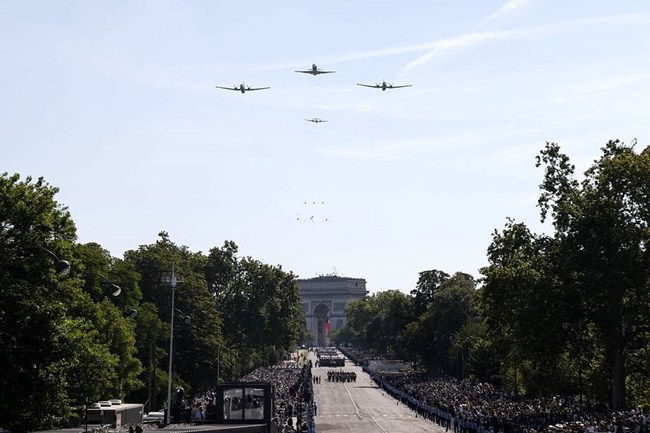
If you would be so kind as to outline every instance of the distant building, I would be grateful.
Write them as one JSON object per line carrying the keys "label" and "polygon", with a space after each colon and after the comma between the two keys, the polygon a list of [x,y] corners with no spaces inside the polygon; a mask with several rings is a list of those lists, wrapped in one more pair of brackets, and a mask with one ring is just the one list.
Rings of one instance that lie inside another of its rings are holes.
{"label": "distant building", "polygon": [[365,278],[351,278],[327,275],[314,278],[297,280],[303,308],[306,318],[307,328],[317,345],[322,347],[330,345],[330,340],[326,325],[329,317],[330,331],[334,331],[344,326],[348,322],[345,313],[345,309],[349,303],[360,299],[368,294]]}

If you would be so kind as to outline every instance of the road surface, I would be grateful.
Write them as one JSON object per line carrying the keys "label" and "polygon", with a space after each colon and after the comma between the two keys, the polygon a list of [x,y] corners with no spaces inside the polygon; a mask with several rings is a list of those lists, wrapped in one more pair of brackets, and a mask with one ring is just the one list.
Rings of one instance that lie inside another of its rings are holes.
{"label": "road surface", "polygon": [[[327,370],[338,370],[342,368],[324,367],[312,368],[312,376],[321,376],[321,384],[314,384],[314,395],[317,406],[317,414],[314,419],[317,433],[414,433],[421,432],[444,433],[445,429],[429,421],[416,416],[414,412],[385,393],[372,382],[368,374],[364,373],[361,368],[346,359],[346,366],[341,370],[346,371],[354,371],[357,375],[357,381],[348,383],[327,382]],[[315,356],[312,352],[312,359],[315,363]]]}

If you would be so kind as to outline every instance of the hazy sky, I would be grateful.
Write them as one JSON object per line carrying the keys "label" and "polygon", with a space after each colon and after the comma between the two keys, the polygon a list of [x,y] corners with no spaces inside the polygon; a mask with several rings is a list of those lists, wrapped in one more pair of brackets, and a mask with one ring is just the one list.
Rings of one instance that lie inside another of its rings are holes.
{"label": "hazy sky", "polygon": [[[3,1],[0,16],[0,171],[43,178],[61,189],[57,200],[70,208],[81,242],[97,242],[118,258],[124,251],[155,242],[159,231],[167,230],[175,243],[203,252],[230,239],[239,244],[240,252],[307,278],[330,273],[366,279],[371,292],[391,289],[412,290],[422,270],[464,271],[478,277],[493,233],[512,217],[541,232],[536,202],[543,171],[534,167],[535,157],[546,141],[557,141],[582,173],[608,139],[638,140],[640,148],[650,144],[650,2],[590,0],[360,1],[46,1]],[[385,81],[414,87],[384,91],[356,86]],[[272,88],[243,94],[214,88],[242,84]],[[317,76],[294,73],[313,64],[337,73]],[[315,116],[330,121],[317,124],[304,121]]]}

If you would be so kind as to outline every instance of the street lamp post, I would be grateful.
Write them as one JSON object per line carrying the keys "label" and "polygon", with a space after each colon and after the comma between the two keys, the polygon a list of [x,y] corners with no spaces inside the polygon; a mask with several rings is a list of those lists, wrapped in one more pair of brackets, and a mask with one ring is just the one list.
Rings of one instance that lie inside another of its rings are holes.
{"label": "street lamp post", "polygon": [[170,335],[168,372],[168,384],[167,405],[167,409],[165,415],[165,423],[170,424],[171,402],[172,376],[173,345],[174,329],[175,296],[175,289],[178,282],[179,282],[175,275],[175,269],[173,264],[171,276],[169,282],[172,289],[171,306]]}
{"label": "street lamp post", "polygon": [[111,281],[106,277],[96,272],[93,272],[93,274],[98,276],[106,283],[107,283],[111,290],[111,295],[115,297],[121,294],[121,288],[116,284]]}
{"label": "street lamp post", "polygon": [[28,248],[31,249],[38,249],[43,251],[47,253],[57,261],[55,266],[56,272],[58,276],[64,276],[70,273],[71,265],[69,261],[61,259],[53,252],[45,247],[39,246]]}
{"label": "street lamp post", "polygon": [[85,432],[88,432],[88,408],[89,400],[87,396],[85,399],[85,408],[84,406],[85,412]]}
{"label": "street lamp post", "polygon": [[[44,251],[56,260],[55,270],[58,276],[64,276],[69,274],[71,269],[71,265],[69,261],[61,259],[52,251],[42,246],[38,246],[31,249],[38,249]],[[111,295],[115,297],[120,295],[121,291],[121,288],[103,275],[96,272],[92,272],[101,278],[111,289]],[[85,417],[85,431],[88,432],[88,409],[89,401],[88,397],[85,397],[85,403],[84,407]],[[103,409],[100,409],[100,427],[103,423]],[[130,313],[130,317],[133,317],[134,313],[138,314],[136,309],[131,309]]]}
{"label": "street lamp post", "polygon": [[[111,291],[111,296],[119,296],[121,293],[121,288],[116,284],[110,280],[106,277],[96,272],[91,272],[95,275],[99,276],[109,287]],[[87,396],[85,399],[85,432],[88,433],[88,410],[89,400]],[[100,428],[103,424],[103,409],[100,408]],[[133,311],[138,312],[136,310],[132,309]]]}

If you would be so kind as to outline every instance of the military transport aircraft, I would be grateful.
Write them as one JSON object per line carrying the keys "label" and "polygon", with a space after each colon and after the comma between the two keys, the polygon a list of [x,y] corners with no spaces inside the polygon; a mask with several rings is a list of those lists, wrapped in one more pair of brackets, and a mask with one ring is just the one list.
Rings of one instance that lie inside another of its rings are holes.
{"label": "military transport aircraft", "polygon": [[370,85],[357,83],[357,85],[365,87],[382,89],[380,90],[384,91],[387,89],[394,89],[399,88],[410,87],[413,85],[400,85],[396,86],[388,83],[384,80],[381,84],[377,83],[374,85]]}
{"label": "military transport aircraft", "polygon": [[328,122],[328,120],[324,120],[319,118],[313,118],[311,119],[305,119],[305,120],[310,122],[317,123]]}
{"label": "military transport aircraft", "polygon": [[215,86],[216,88],[235,91],[241,91],[239,92],[244,93],[247,91],[254,91],[259,90],[270,89],[270,87],[265,87],[253,88],[242,83],[239,86],[235,85],[233,87],[229,87]]}
{"label": "military transport aircraft", "polygon": [[315,76],[321,74],[335,73],[335,71],[326,71],[319,69],[318,68],[316,64],[312,64],[312,65],[311,69],[294,71],[295,72],[310,74]]}

